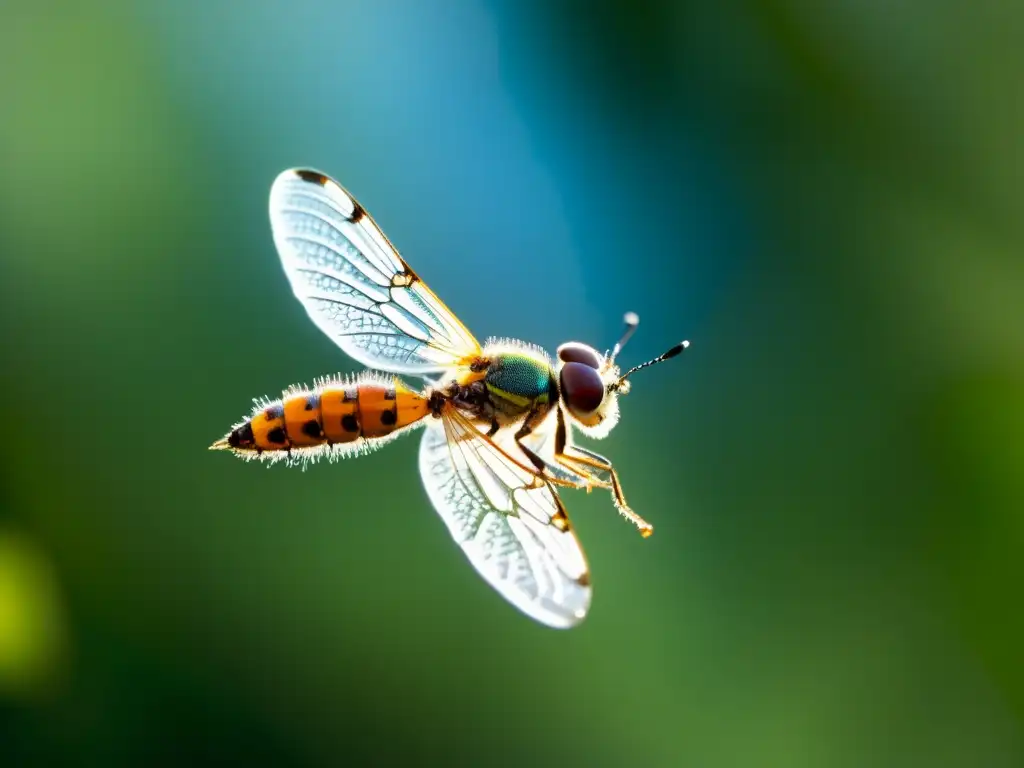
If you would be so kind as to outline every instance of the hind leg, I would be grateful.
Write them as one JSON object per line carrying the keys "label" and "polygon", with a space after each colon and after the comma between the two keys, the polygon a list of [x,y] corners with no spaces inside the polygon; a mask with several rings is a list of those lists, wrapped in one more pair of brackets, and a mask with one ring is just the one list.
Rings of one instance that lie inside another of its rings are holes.
{"label": "hind leg", "polygon": [[[556,454],[555,459],[560,465],[589,479],[594,486],[606,488],[610,490],[615,505],[620,514],[635,525],[643,537],[649,537],[653,532],[653,526],[646,521],[631,509],[626,501],[617,472],[609,460],[595,453],[573,446],[567,448],[568,453]],[[602,481],[596,473],[607,473],[609,481]]]}
{"label": "hind leg", "polygon": [[522,439],[531,433],[534,425],[529,416],[515,436],[517,445],[543,475],[562,485],[590,490],[596,487],[607,490],[611,493],[614,505],[621,515],[636,526],[643,537],[649,537],[653,532],[653,526],[632,510],[626,501],[618,475],[610,460],[594,452],[568,443],[564,412],[558,407],[553,461],[547,461],[523,443]]}
{"label": "hind leg", "polygon": [[[630,508],[625,498],[618,475],[610,460],[594,452],[568,443],[565,416],[559,407],[555,441],[555,461],[561,467],[585,479],[589,487],[598,487],[610,490],[615,505],[620,514],[635,525],[643,537],[649,537],[653,532],[653,526],[647,522]],[[601,474],[607,475],[607,479],[601,477]]]}

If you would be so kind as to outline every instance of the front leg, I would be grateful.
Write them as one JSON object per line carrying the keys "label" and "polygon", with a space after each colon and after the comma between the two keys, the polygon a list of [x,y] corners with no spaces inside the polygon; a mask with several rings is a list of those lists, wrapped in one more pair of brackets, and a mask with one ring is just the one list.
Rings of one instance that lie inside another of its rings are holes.
{"label": "front leg", "polygon": [[562,437],[565,425],[561,410],[556,408],[558,420],[555,442],[555,461],[550,461],[539,455],[537,451],[527,445],[525,439],[545,420],[551,407],[544,403],[543,405],[532,408],[521,426],[514,435],[514,439],[519,449],[529,460],[541,475],[560,485],[576,488],[584,489],[589,493],[593,487],[610,488],[610,484],[596,477],[589,471],[571,467],[557,460],[557,454],[561,452],[564,445]]}
{"label": "front leg", "polygon": [[532,449],[523,442],[524,438],[531,434],[536,427],[544,420],[550,408],[548,403],[535,403],[514,436],[515,443],[523,453],[542,474],[549,465]]}

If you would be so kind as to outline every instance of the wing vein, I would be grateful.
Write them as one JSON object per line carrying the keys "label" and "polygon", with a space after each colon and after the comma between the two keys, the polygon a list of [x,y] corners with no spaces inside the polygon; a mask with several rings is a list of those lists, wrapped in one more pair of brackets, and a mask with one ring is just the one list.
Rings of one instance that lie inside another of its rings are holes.
{"label": "wing vein", "polygon": [[315,323],[349,356],[368,367],[400,374],[426,375],[463,367],[480,354],[480,345],[451,312],[408,267],[375,222],[348,192],[327,176],[309,169],[295,169],[281,173],[271,187],[270,216],[275,243],[292,289]]}

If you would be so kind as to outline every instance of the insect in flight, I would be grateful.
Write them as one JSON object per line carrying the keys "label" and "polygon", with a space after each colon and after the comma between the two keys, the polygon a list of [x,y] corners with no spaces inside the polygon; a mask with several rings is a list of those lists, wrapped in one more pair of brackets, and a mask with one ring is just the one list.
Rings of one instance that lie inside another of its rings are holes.
{"label": "insect in flight", "polygon": [[[281,173],[271,187],[270,216],[274,240],[291,287],[314,323],[353,359],[372,369],[350,377],[330,377],[315,381],[313,388],[291,387],[279,399],[258,401],[250,414],[210,448],[229,450],[241,458],[304,464],[322,457],[333,460],[366,453],[417,427],[426,427],[419,451],[420,474],[431,502],[477,571],[505,598],[530,617],[552,627],[569,628],[584,618],[592,596],[587,562],[557,491],[559,487],[608,489],[618,511],[647,537],[653,528],[627,505],[616,470],[605,457],[574,444],[573,429],[593,438],[605,437],[619,420],[618,397],[629,392],[631,374],[677,355],[689,345],[684,340],[658,357],[622,373],[615,358],[638,324],[636,314],[626,314],[626,333],[608,354],[576,341],[558,347],[554,361],[539,347],[512,340],[489,340],[483,347],[408,265],[366,211],[340,184],[316,170],[294,169]],[[425,386],[414,389],[398,376],[423,376]]]}

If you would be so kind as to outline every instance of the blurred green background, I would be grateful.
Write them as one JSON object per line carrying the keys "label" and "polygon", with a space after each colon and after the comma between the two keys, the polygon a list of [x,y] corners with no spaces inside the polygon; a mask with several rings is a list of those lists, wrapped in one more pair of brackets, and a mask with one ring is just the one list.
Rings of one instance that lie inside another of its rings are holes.
{"label": "blurred green background", "polygon": [[[890,3],[775,0],[556,3],[455,0],[364,2],[49,2],[5,0],[0,10],[0,272],[5,430],[0,508],[0,765],[382,764],[652,766],[1024,766],[1024,259],[1024,5],[1007,1]],[[266,196],[276,173],[297,164],[324,169],[353,191],[423,277],[480,337],[511,334],[552,348],[569,337],[609,346],[627,309],[644,319],[622,362],[635,363],[686,337],[694,344],[681,359],[638,376],[619,428],[599,448],[616,460],[631,502],[657,529],[645,543],[601,494],[565,496],[592,565],[596,599],[587,622],[572,632],[549,631],[517,614],[471,570],[430,507],[417,477],[415,437],[353,463],[271,471],[205,450],[258,396],[354,366],[311,324],[289,291],[270,239]]]}

